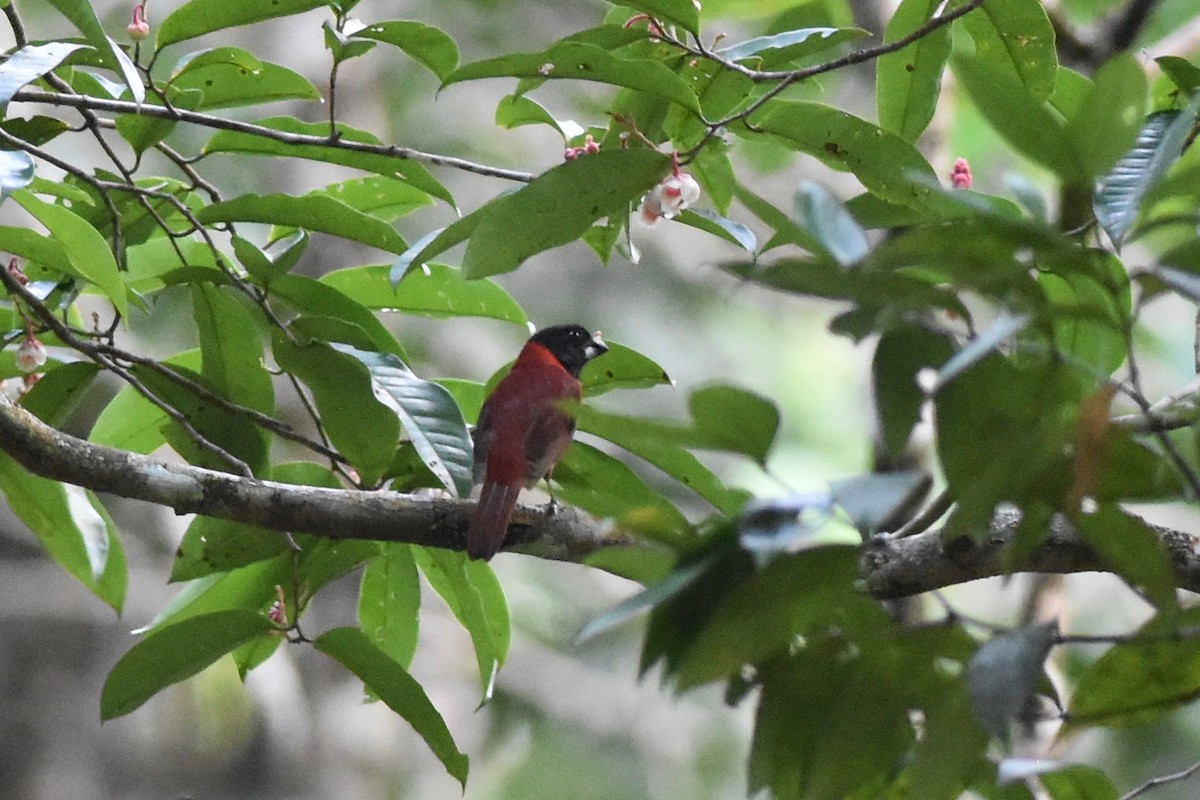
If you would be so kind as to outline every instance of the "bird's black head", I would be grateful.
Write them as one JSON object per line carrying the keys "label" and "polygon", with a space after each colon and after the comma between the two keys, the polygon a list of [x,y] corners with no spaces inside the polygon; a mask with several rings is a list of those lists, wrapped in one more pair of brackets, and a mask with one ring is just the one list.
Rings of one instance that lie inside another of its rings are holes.
{"label": "bird's black head", "polygon": [[535,333],[530,340],[543,346],[550,351],[569,373],[578,378],[583,367],[590,360],[606,352],[608,348],[598,333],[594,335],[578,324],[563,324],[545,328]]}

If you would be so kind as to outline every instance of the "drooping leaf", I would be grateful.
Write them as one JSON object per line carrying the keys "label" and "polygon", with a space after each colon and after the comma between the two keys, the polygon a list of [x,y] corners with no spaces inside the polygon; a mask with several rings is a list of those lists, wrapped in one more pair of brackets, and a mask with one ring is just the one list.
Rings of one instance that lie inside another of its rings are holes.
{"label": "drooping leaf", "polygon": [[686,210],[675,219],[681,223],[707,232],[732,243],[750,252],[755,252],[757,245],[757,240],[753,232],[746,226],[703,208],[697,208]]}
{"label": "drooping leaf", "polygon": [[136,709],[164,688],[193,676],[242,644],[271,630],[273,626],[265,615],[243,610],[229,610],[192,617],[154,632],[136,645],[118,661],[106,680],[101,697],[101,719],[105,721],[125,715]]}
{"label": "drooping leaf", "polygon": [[223,396],[237,403],[269,415],[274,412],[274,394],[270,376],[262,364],[262,339],[248,310],[229,292],[222,287],[199,283],[192,286],[193,309],[201,344],[202,364],[201,375]]}
{"label": "drooping leaf", "polygon": [[819,184],[804,180],[797,191],[795,202],[797,222],[800,226],[809,231],[826,252],[843,267],[848,267],[865,258],[869,251],[869,244],[865,232],[857,222],[829,191]]}
{"label": "drooping leaf", "polygon": [[1054,28],[1039,0],[990,0],[964,18],[961,23],[974,39],[976,56],[1015,76],[1033,100],[1046,100],[1054,92],[1058,66]]}
{"label": "drooping leaf", "polygon": [[1159,112],[1150,116],[1145,122],[1132,148],[1116,162],[1111,171],[1098,183],[1092,205],[1098,222],[1116,246],[1120,247],[1139,214],[1141,201],[1148,191],[1156,185],[1181,154],[1185,141],[1195,122],[1200,100],[1199,93],[1184,110],[1177,112]]}
{"label": "drooping leaf", "polygon": [[379,219],[361,212],[334,198],[317,194],[299,197],[283,194],[260,195],[246,194],[234,199],[206,206],[197,213],[197,219],[207,224],[225,222],[256,222],[323,232],[397,254],[403,253],[409,247],[391,226]]}
{"label": "drooping leaf", "polygon": [[[0,116],[6,115],[8,103],[16,92],[24,86],[56,68],[65,59],[85,46],[77,43],[59,42],[50,42],[42,45],[28,45],[20,49],[8,58],[0,67]],[[81,1],[79,5],[88,5]]]}
{"label": "drooping leaf", "polygon": [[454,41],[442,31],[424,23],[409,21],[389,21],[370,25],[354,33],[353,37],[369,39],[394,45],[428,69],[440,80],[445,80],[458,65],[459,51]]}
{"label": "drooping leaf", "polygon": [[21,406],[52,427],[61,427],[66,424],[80,404],[99,371],[99,366],[91,362],[80,361],[62,365],[46,372],[31,389],[21,397]]}
{"label": "drooping leaf", "polygon": [[401,665],[387,655],[358,628],[341,627],[331,630],[320,636],[314,643],[314,647],[332,657],[361,679],[368,690],[379,697],[386,705],[406,720],[426,742],[445,767],[449,774],[465,786],[469,764],[467,756],[459,751],[444,721],[422,688]]}
{"label": "drooping leaf", "polygon": [[300,13],[327,5],[327,0],[273,0],[269,3],[228,3],[221,0],[191,0],[170,13],[158,27],[155,45],[156,51],[169,45],[216,31],[250,24],[266,20]]}
{"label": "drooping leaf", "polygon": [[337,349],[354,357],[366,366],[373,381],[385,394],[376,396],[397,414],[409,438],[427,466],[439,479],[447,490],[460,497],[469,496],[472,483],[473,445],[460,409],[446,389],[439,385],[419,378],[395,354],[364,351],[340,344]]}
{"label": "drooping leaf", "polygon": [[397,543],[385,543],[381,554],[369,562],[363,572],[359,591],[358,620],[363,632],[389,657],[405,668],[409,666],[416,648],[419,623],[420,595],[419,577],[410,545]]}
{"label": "drooping leaf", "polygon": [[49,0],[82,34],[88,42],[97,52],[102,65],[118,73],[129,90],[135,102],[141,104],[145,98],[145,89],[141,77],[131,59],[107,34],[104,27],[92,7],[92,3],[87,0]]}
{"label": "drooping leaf", "polygon": [[[927,34],[915,42],[895,52],[885,54],[876,61],[876,89],[877,111],[881,127],[894,133],[909,141],[916,141],[932,119],[940,93],[942,78],[951,50],[951,30],[949,25]],[[906,0],[900,3],[884,31],[884,43],[897,41],[913,33],[931,18],[941,4],[932,0]]]}

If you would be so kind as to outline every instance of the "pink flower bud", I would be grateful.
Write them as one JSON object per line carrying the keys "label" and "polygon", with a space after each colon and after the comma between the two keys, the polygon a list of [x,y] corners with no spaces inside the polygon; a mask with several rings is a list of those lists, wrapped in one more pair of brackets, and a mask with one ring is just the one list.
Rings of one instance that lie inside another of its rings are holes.
{"label": "pink flower bud", "polygon": [[47,362],[47,352],[43,343],[30,335],[22,343],[16,352],[16,362],[19,369],[25,373],[32,373],[40,369]]}
{"label": "pink flower bud", "polygon": [[951,183],[954,188],[959,189],[970,189],[972,185],[972,175],[968,161],[964,158],[959,157],[954,163],[951,175]]}
{"label": "pink flower bud", "polygon": [[21,268],[16,257],[10,259],[8,266],[9,273],[23,286],[28,283],[28,279]]}
{"label": "pink flower bud", "polygon": [[567,147],[564,153],[564,159],[569,161],[577,158],[582,155],[593,154],[600,151],[600,145],[596,142],[591,134],[587,134],[585,138],[584,144],[578,147]]}
{"label": "pink flower bud", "polygon": [[150,28],[145,13],[145,7],[144,3],[139,3],[134,6],[132,16],[132,21],[127,27],[127,32],[130,38],[137,43],[149,37]]}

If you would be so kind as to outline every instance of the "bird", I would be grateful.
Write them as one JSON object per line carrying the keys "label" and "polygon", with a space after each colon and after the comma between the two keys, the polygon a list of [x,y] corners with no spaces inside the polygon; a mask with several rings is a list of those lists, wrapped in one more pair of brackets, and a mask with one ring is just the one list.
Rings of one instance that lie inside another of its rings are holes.
{"label": "bird", "polygon": [[526,342],[508,374],[496,386],[482,406],[474,438],[474,485],[483,484],[467,535],[467,553],[471,559],[489,560],[501,549],[520,490],[548,477],[571,443],[575,429],[575,408],[582,398],[581,370],[588,362],[609,350],[599,333],[593,334],[578,324],[560,324],[538,330]]}

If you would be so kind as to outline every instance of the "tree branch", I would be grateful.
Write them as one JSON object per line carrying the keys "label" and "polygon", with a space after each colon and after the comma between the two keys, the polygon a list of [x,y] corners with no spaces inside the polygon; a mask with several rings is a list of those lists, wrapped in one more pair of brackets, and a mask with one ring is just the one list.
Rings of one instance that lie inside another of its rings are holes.
{"label": "tree branch", "polygon": [[[313,534],[338,539],[365,539],[407,543],[462,550],[475,502],[465,500],[421,497],[385,491],[372,492],[300,486],[246,478],[184,464],[175,464],[81,440],[53,429],[0,393],[0,448],[30,471],[43,477],[172,508],[177,514],[194,513],[241,522],[276,531]],[[964,538],[946,544],[938,530],[900,539],[878,538],[864,547],[861,571],[866,590],[880,599],[896,599],[978,579],[1006,574],[1005,548],[1015,534],[1020,518],[1018,513],[998,514],[983,545]],[[634,544],[624,533],[575,509],[517,506],[506,549],[546,559],[576,562],[604,548]],[[1099,556],[1076,536],[1064,518],[1056,518],[1047,541],[1030,556],[1024,567],[1028,571],[1055,573],[1107,571]],[[1195,536],[1167,528],[1151,526],[1172,556],[1178,587],[1200,593],[1200,547]]]}

